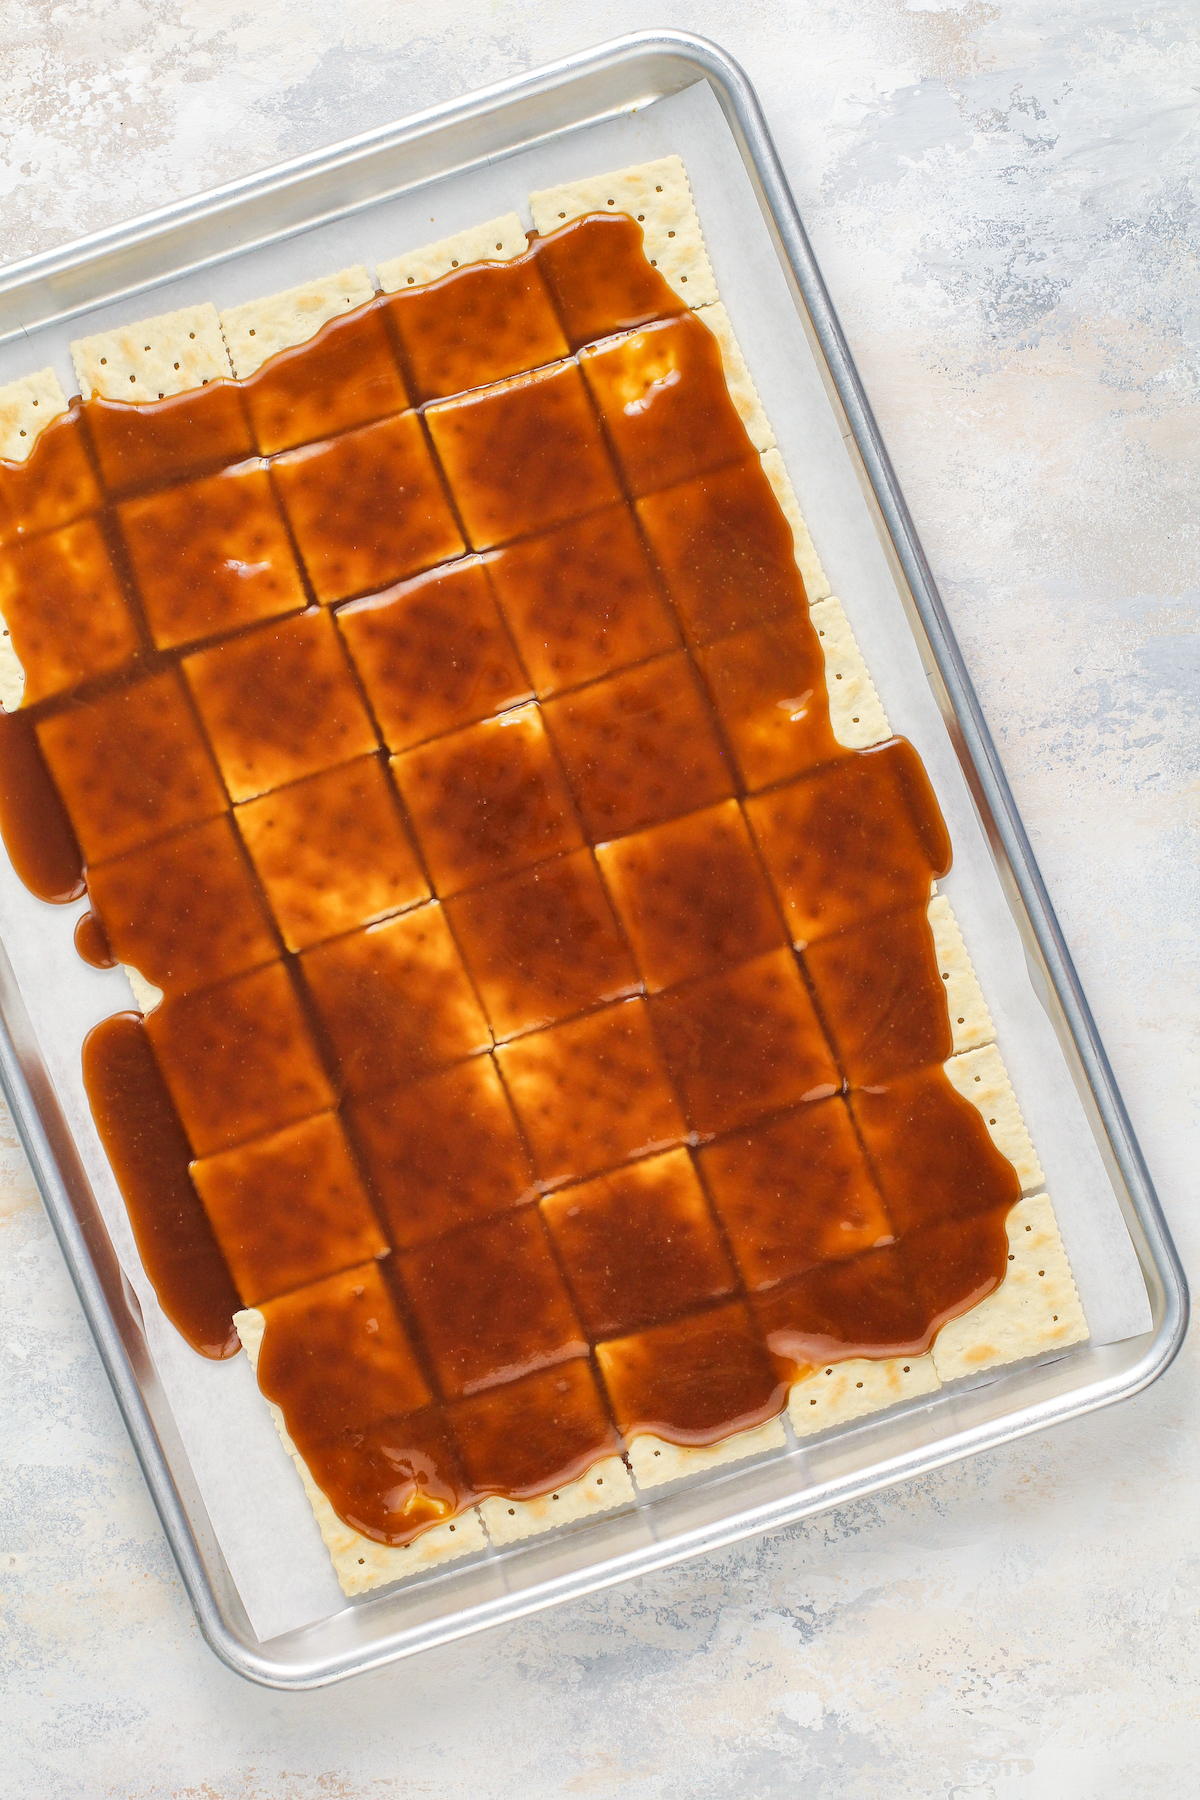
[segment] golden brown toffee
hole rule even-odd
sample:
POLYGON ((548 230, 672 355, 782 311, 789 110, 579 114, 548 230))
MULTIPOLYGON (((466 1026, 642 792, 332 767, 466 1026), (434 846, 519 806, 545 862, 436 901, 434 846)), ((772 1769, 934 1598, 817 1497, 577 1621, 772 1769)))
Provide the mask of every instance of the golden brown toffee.
POLYGON ((76 931, 82 956, 133 965, 166 996, 147 1018, 121 1013, 87 1038, 84 1079, 152 1281, 183 1335, 207 1354, 227 1354, 238 1302, 264 1312, 259 1381, 341 1518, 380 1542, 401 1543, 489 1492, 518 1498, 551 1490, 646 1430, 680 1444, 707 1444, 777 1413, 791 1379, 819 1359, 915 1352, 1002 1278, 1016 1175, 939 1067, 953 1047, 925 906, 951 850, 925 770, 904 741, 847 753, 831 733, 823 666, 787 524, 728 394, 716 341, 645 260, 635 220, 600 216, 568 225, 509 263, 478 265, 340 317, 248 379, 138 408, 91 400, 45 432, 27 465, 0 468, 0 597, 28 678, 27 710, 0 721, 0 826, 18 871, 43 899, 74 898, 85 855, 91 907, 76 931))

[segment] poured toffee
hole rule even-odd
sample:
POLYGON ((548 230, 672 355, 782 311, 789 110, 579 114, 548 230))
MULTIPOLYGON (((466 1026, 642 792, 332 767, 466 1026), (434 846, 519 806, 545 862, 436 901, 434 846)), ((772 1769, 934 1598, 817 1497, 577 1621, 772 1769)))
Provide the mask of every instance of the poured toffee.
POLYGON ((637 1432, 705 1444, 778 1413, 789 1382, 819 1360, 924 1352, 939 1326, 1000 1282, 1017 1176, 939 1067, 953 1047, 925 907, 951 850, 924 768, 903 740, 848 753, 831 733, 823 663, 786 521, 728 393, 716 340, 647 262, 635 222, 608 215, 575 221, 507 264, 480 264, 340 317, 245 380, 138 407, 91 399, 46 429, 26 465, 0 467, 0 599, 29 683, 23 711, 0 720, 0 827, 18 873, 45 900, 91 895, 76 943, 98 967, 122 960, 164 990, 153 1012, 107 1019, 84 1044, 85 1084, 150 1277, 169 1317, 204 1355, 232 1354, 239 1303, 265 1315, 258 1379, 338 1514, 371 1538, 399 1544, 489 1492, 520 1498, 558 1487, 637 1432))

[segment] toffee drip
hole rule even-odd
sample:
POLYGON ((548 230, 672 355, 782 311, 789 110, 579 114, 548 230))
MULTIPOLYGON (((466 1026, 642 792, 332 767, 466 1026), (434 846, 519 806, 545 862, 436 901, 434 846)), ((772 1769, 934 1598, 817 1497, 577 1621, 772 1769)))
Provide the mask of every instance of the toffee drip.
POLYGON ((165 1313, 199 1354, 217 1361, 237 1354, 240 1344, 231 1322, 239 1301, 224 1259, 187 1171, 192 1153, 154 1059, 141 1015, 122 1012, 103 1021, 88 1034, 83 1047, 84 1078, 96 1126, 126 1203, 142 1263, 165 1313))

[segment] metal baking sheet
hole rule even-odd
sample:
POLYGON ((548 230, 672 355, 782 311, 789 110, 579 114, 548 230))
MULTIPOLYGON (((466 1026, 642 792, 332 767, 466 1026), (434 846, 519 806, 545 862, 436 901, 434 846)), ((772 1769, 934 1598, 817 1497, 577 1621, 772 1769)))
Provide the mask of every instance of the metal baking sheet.
MULTIPOLYGON (((387 254, 510 207, 532 187, 663 153, 653 123, 688 117, 692 144, 670 142, 690 164, 707 230, 705 196, 736 209, 748 187, 761 212, 756 255, 713 257, 735 323, 773 305, 775 360, 755 369, 790 468, 797 473, 779 408, 802 357, 787 352, 802 327, 817 378, 804 402, 825 411, 857 477, 856 503, 867 528, 831 570, 883 693, 901 663, 931 688, 937 709, 890 703, 895 725, 917 741, 941 794, 961 789, 952 893, 1044 1162, 1093 1330, 1092 1344, 1052 1362, 1016 1368, 754 1465, 670 1491, 623 1512, 354 1603, 310 1601, 304 1625, 258 1636, 227 1560, 228 1521, 210 1517, 214 1471, 200 1466, 194 1419, 163 1391, 163 1331, 120 1265, 137 1270, 109 1208, 98 1205, 94 1155, 54 1044, 29 1021, 44 1005, 50 973, 23 989, 0 956, 0 1075, 202 1628, 217 1654, 247 1677, 284 1687, 316 1685, 785 1522, 1135 1392, 1168 1366, 1186 1327, 1185 1285, 1135 1142, 910 520, 749 84, 720 50, 679 34, 643 34, 626 39, 22 264, 0 274, 0 380, 57 361, 85 313, 90 328, 151 313, 191 295, 228 304, 344 262, 387 254), (1078 1138, 1058 1158, 1078 1165, 1067 1206, 1045 1150, 1047 1128, 1018 1068, 1021 1039, 1041 1032, 1066 1093, 1078 1138), (1100 1280, 1100 1262, 1070 1230, 1072 1203, 1123 1236, 1107 1250, 1135 1251, 1145 1289, 1100 1280), (963 857, 963 836, 978 837, 978 854, 963 857), (1030 1016, 1030 980, 1042 1004, 1030 1016)), ((80 1024, 123 1004, 113 990, 81 981, 78 962, 63 962, 80 1024)), ((810 470, 810 492, 796 480, 820 550, 822 524, 844 502, 810 470)), ((17 963, 29 946, 7 940, 17 963)))

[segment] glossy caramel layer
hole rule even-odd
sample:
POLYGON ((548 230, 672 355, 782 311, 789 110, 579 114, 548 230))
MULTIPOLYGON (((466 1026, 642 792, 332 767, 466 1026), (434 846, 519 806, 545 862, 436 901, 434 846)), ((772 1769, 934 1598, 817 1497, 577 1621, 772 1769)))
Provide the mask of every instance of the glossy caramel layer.
POLYGON ((716 341, 646 262, 636 221, 604 216, 572 224, 506 265, 481 265, 359 309, 241 382, 137 408, 90 400, 47 431, 23 469, 0 468, 0 599, 29 678, 26 710, 0 721, 0 825, 22 878, 45 899, 91 895, 76 941, 91 962, 125 961, 165 991, 149 1018, 119 1014, 88 1037, 84 1076, 153 1283, 189 1342, 224 1355, 238 1301, 266 1316, 259 1380, 340 1516, 379 1541, 402 1542, 488 1492, 527 1497, 570 1480, 637 1431, 706 1444, 779 1411, 789 1379, 816 1359, 913 1350, 1001 1279, 1015 1174, 939 1069, 952 1044, 925 908, 951 849, 921 762, 903 740, 850 754, 831 735, 822 660, 786 522, 727 391, 716 341))

